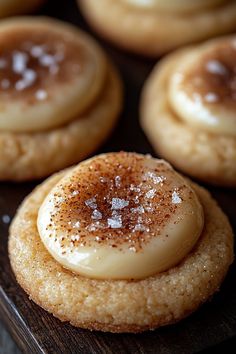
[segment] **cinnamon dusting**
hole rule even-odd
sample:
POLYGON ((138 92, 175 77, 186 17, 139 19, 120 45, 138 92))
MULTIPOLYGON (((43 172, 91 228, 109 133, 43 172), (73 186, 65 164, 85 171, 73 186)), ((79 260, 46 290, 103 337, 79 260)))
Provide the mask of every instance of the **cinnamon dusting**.
POLYGON ((30 104, 36 101, 43 101, 50 98, 50 92, 55 85, 73 80, 74 77, 82 72, 86 59, 86 52, 81 44, 77 43, 67 36, 63 36, 60 34, 46 29, 42 28, 27 28, 5 32, 0 35, 0 93, 6 99, 21 98, 24 93, 24 99, 30 104))
POLYGON ((223 104, 235 109, 236 107, 236 41, 231 39, 227 41, 219 43, 218 46, 203 54, 201 60, 187 72, 182 81, 182 86, 193 96, 194 100, 202 100, 209 104, 223 104))
POLYGON ((191 190, 186 187, 184 183, 175 188, 167 177, 172 171, 168 164, 160 162, 152 168, 146 166, 147 156, 121 152, 120 153, 107 154, 106 158, 100 156, 83 166, 79 173, 74 173, 70 179, 70 183, 61 185, 58 192, 53 196, 55 211, 51 216, 51 222, 47 230, 61 231, 70 236, 60 241, 62 245, 79 246, 90 246, 95 243, 104 244, 120 249, 125 245, 135 252, 142 251, 143 246, 153 238, 158 236, 173 215, 177 212, 181 202, 191 194, 191 190))

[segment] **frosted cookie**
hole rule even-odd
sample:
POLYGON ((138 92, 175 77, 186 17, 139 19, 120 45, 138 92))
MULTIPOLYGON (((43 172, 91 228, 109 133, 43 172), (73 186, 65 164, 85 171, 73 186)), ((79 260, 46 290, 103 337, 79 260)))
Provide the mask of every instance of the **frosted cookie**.
POLYGON ((70 25, 55 20, 42 18, 19 18, 1 21, 0 26, 0 170, 0 180, 23 180, 42 177, 62 168, 79 161, 87 156, 99 146, 109 134, 117 120, 122 105, 121 83, 116 71, 99 46, 95 41, 86 34, 70 25))
POLYGON ((152 72, 144 88, 141 105, 141 123, 147 135, 157 152, 185 173, 211 183, 228 186, 236 186, 236 64, 236 36, 212 40, 197 46, 184 49, 171 54, 160 62, 152 72))
POLYGON ((192 43, 207 39, 218 35, 232 32, 236 30, 236 2, 233 0, 196 0, 194 1, 182 0, 94 0, 77 0, 82 12, 92 27, 104 37, 118 45, 126 49, 143 55, 152 56, 158 56, 185 44, 192 43))
POLYGON ((13 15, 28 13, 34 11, 38 6, 44 2, 44 0, 0 0, 0 18, 13 15))
POLYGON ((117 332, 139 332, 176 322, 190 314, 211 297, 219 288, 233 259, 233 238, 231 228, 225 215, 206 191, 177 174, 167 162, 146 156, 130 153, 111 153, 98 156, 83 162, 77 166, 52 176, 32 192, 21 205, 10 228, 9 247, 10 261, 17 280, 33 301, 63 321, 69 321, 72 325, 93 330, 117 332))

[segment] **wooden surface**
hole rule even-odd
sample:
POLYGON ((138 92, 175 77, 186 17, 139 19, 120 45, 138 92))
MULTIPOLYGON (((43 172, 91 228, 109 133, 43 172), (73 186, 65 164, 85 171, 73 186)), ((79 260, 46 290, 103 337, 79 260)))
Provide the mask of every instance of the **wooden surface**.
POLYGON ((3 354, 20 354, 21 352, 13 341, 9 334, 2 323, 0 321, 0 353, 3 354))
MULTIPOLYGON (((202 351, 209 353, 209 347, 215 346, 211 351, 215 353, 224 350, 228 353, 235 352, 230 349, 235 343, 234 336, 236 336, 236 286, 235 277, 236 265, 233 265, 219 293, 215 295, 211 301, 203 306, 194 314, 178 324, 139 335, 120 335, 91 332, 74 328, 68 324, 63 324, 29 300, 26 295, 17 284, 10 268, 7 253, 8 222, 6 215, 12 218, 17 207, 25 196, 32 190, 36 183, 19 184, 1 183, 0 190, 0 320, 3 321, 23 353, 64 353, 150 353, 171 354, 176 353, 187 354, 202 351)), ((125 82, 126 98, 125 109, 120 121, 113 135, 100 151, 115 151, 122 150, 153 153, 138 124, 138 106, 140 90, 145 79, 153 66, 153 62, 129 55, 111 47, 100 40, 119 68, 125 82)), ((42 9, 41 13, 57 17, 74 23, 88 29, 81 17, 74 2, 67 0, 51 1, 42 9)), ((236 231, 236 191, 209 187, 211 191, 229 218, 236 231)), ((0 354, 18 354, 19 352, 12 344, 6 333, 2 331, 0 326, 0 354)))

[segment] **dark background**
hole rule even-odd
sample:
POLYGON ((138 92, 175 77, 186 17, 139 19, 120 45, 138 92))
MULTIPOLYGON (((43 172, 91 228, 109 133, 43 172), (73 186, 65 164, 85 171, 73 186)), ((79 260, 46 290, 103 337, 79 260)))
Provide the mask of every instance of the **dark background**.
MULTIPOLYGON (((7 253, 8 224, 3 222, 2 215, 8 215, 12 218, 17 207, 25 196, 31 191, 37 183, 24 183, 20 184, 6 183, 0 183, 0 320, 5 323, 21 350, 27 353, 64 353, 152 353, 171 354, 179 353, 184 354, 200 352, 207 353, 236 353, 236 300, 235 264, 233 264, 220 292, 215 295, 211 301, 204 305, 194 314, 177 324, 139 335, 125 334, 112 334, 97 332, 91 332, 74 328, 68 324, 63 324, 29 300, 23 290, 17 285, 10 268, 7 253)), ((124 80, 125 94, 125 102, 123 114, 113 134, 107 142, 98 152, 115 151, 124 150, 155 154, 141 130, 138 120, 138 109, 140 92, 145 79, 151 70, 155 62, 126 53, 115 48, 98 38, 100 42, 117 65, 124 80)), ((59 18, 73 23, 96 35, 88 27, 80 14, 74 0, 55 1, 51 0, 37 13, 59 18)), ((206 186, 212 193, 228 216, 236 231, 236 191, 227 189, 206 186)), ((19 352, 0 325, 0 354, 15 354, 19 352)))

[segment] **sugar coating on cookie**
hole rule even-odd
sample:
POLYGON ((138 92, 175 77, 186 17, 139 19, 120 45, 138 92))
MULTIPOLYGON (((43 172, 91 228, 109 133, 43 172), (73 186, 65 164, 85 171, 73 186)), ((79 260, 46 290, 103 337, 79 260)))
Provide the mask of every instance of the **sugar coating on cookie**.
MULTIPOLYGON (((227 218, 207 191, 189 181, 184 182, 191 186, 198 198, 204 212, 204 227, 200 237, 192 250, 176 265, 164 272, 154 274, 143 279, 130 280, 96 279, 81 275, 67 269, 50 254, 40 238, 37 226, 37 220, 40 208, 51 191, 75 170, 71 169, 59 173, 51 177, 36 189, 26 199, 20 207, 10 227, 9 246, 9 254, 12 267, 18 281, 33 301, 63 321, 68 321, 75 326, 89 329, 116 332, 139 332, 152 329, 178 321, 185 317, 195 310, 218 290, 233 260, 233 234, 227 218)), ((92 216, 100 219, 100 214, 94 211, 98 203, 92 197, 86 200, 86 216, 90 222, 92 216)), ((123 196, 124 201, 118 200, 113 201, 113 210, 123 210, 127 205, 127 196, 123 196)), ((180 196, 175 192, 171 198, 176 204, 180 203, 180 196)), ((115 178, 114 185, 121 186, 122 178, 115 178)))
POLYGON ((197 241, 201 233, 204 222, 202 208, 195 194, 191 188, 166 162, 153 159, 149 156, 127 153, 114 153, 99 156, 80 165, 55 186, 46 198, 39 211, 38 222, 38 229, 42 240, 49 251, 57 260, 66 267, 83 275, 97 278, 126 279, 137 279, 146 277, 165 270, 176 264, 187 254, 197 241))

